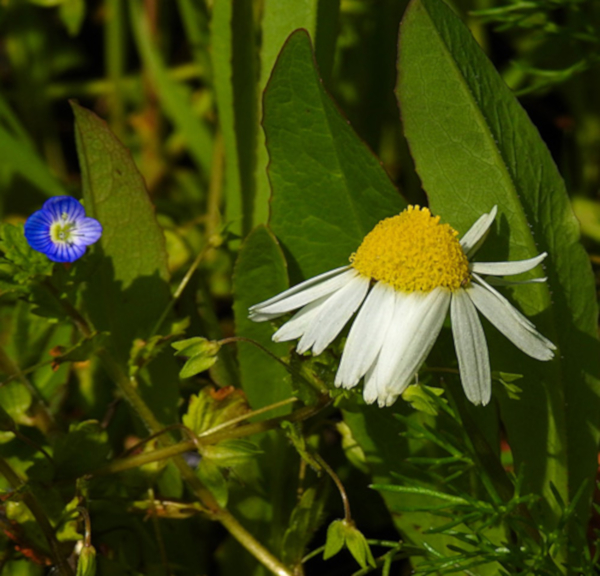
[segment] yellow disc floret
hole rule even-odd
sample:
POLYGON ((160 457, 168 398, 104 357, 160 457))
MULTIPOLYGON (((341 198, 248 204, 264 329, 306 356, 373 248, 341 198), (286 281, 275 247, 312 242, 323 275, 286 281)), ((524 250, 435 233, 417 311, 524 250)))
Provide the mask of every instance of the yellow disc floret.
POLYGON ((468 261, 457 238, 458 234, 449 224, 439 224, 440 216, 433 217, 429 209, 416 206, 409 206, 402 214, 380 221, 364 239, 357 251, 350 258, 352 265, 361 275, 390 285, 400 291, 409 292, 417 291, 428 292, 438 287, 456 290, 469 284, 470 280, 468 261))

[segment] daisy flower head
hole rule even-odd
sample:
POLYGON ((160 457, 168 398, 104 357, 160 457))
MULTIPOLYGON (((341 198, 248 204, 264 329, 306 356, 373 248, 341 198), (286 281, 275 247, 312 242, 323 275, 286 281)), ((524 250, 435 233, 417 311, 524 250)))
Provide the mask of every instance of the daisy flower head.
POLYGON ((350 264, 319 275, 250 308, 250 318, 258 322, 270 320, 294 310, 299 311, 272 336, 274 341, 287 341, 299 338, 297 352, 301 354, 310 350, 317 356, 335 339, 357 310, 358 312, 349 331, 334 384, 350 390, 364 378, 364 398, 367 403, 378 402, 379 406, 390 406, 408 386, 425 360, 438 336, 449 309, 461 381, 467 398, 476 405, 489 403, 491 396, 491 372, 487 344, 478 311, 519 349, 537 360, 546 361, 553 358, 555 346, 536 330, 535 326, 482 276, 508 276, 528 272, 542 262, 547 254, 520 261, 487 263, 470 261, 481 245, 496 215, 496 207, 480 217, 460 240, 456 231, 425 208, 410 206, 400 214, 379 222, 350 258, 350 264))
POLYGON ((32 214, 25 223, 24 234, 31 248, 44 254, 51 260, 57 262, 73 262, 84 254, 87 246, 96 242, 102 236, 102 226, 97 220, 86 216, 85 211, 80 202, 69 196, 57 196, 46 201, 41 209, 32 214))

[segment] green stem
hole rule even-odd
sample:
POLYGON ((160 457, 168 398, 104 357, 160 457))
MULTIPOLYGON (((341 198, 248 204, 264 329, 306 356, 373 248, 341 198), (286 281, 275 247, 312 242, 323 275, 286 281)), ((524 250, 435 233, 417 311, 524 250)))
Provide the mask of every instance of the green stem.
MULTIPOLYGON (((20 498, 30 511, 36 520, 48 543, 53 561, 62 576, 73 576, 73 572, 70 566, 62 556, 54 531, 46 515, 41 506, 33 494, 25 486, 24 490, 20 493, 20 498)), ((24 483, 8 463, 4 459, 0 457, 0 472, 15 490, 21 488, 24 483)))
POLYGON ((312 455, 315 459, 324 469, 332 479, 339 491, 342 499, 344 509, 345 521, 349 524, 353 524, 348 496, 342 483, 339 477, 321 456, 317 453, 312 455))
MULTIPOLYGON (((224 431, 217 431, 199 439, 201 445, 212 445, 226 440, 245 437, 278 428, 283 421, 295 422, 304 420, 316 414, 324 408, 329 402, 329 398, 324 398, 321 402, 314 406, 300 408, 288 415, 278 417, 260 422, 254 423, 224 431)), ((197 442, 189 440, 172 445, 149 452, 113 461, 106 466, 93 472, 92 476, 103 476, 120 472, 163 460, 197 449, 197 442)))

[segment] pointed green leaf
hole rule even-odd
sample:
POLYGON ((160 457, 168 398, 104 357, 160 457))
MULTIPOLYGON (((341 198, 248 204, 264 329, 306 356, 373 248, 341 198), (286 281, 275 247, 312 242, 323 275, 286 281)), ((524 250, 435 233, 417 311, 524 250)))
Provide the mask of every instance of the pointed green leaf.
POLYGON ((555 508, 545 519, 550 526, 559 514, 549 488, 551 481, 566 501, 588 480, 588 490, 579 507, 580 517, 586 519, 597 466, 596 458, 600 415, 596 329, 597 311, 593 278, 587 256, 578 241, 579 232, 566 195, 565 186, 548 151, 531 122, 466 28, 442 0, 413 0, 401 27, 398 92, 406 133, 417 168, 434 211, 462 233, 484 212, 497 204, 500 213, 479 259, 486 261, 528 258, 546 250, 550 254, 544 264, 548 283, 515 287, 511 294, 523 310, 533 318, 540 330, 560 347, 554 362, 541 363, 527 358, 490 329, 488 333, 492 349, 492 364, 495 368, 525 375, 519 384, 523 392, 520 400, 501 399, 502 415, 517 464, 525 463, 526 489, 545 494, 548 508, 555 508))
POLYGON ((405 204, 376 157, 359 139, 324 90, 316 69, 310 40, 306 32, 300 29, 290 36, 279 56, 265 94, 264 126, 270 158, 269 176, 273 192, 270 223, 273 231, 293 258, 289 263, 295 275, 307 277, 347 264, 349 256, 357 249, 363 238, 379 220, 397 214, 405 204))
MULTIPOLYGON (((168 274, 164 235, 156 220, 155 210, 149 199, 142 176, 138 171, 129 152, 118 140, 103 121, 90 111, 72 102, 76 123, 76 135, 78 155, 82 174, 83 193, 87 214, 101 221, 104 233, 94 248, 103 258, 90 279, 84 297, 86 308, 96 329, 111 333, 111 347, 126 371, 133 340, 137 337, 147 338, 154 324, 170 301, 170 292, 167 282, 168 274)), ((177 382, 177 366, 171 355, 163 354, 149 366, 150 385, 142 379, 142 393, 159 418, 165 421, 174 421, 178 397, 177 382)))

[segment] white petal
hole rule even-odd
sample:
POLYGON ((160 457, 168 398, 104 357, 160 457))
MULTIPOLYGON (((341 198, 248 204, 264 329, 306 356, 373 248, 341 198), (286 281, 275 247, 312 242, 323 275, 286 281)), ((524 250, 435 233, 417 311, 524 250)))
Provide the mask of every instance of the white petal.
POLYGON ((363 396, 364 400, 367 404, 371 404, 375 402, 378 398, 378 394, 377 383, 375 375, 376 369, 376 362, 367 370, 365 377, 364 382, 363 396))
POLYGON ((360 310, 350 330, 344 349, 340 365, 335 378, 335 385, 351 388, 357 384, 374 362, 381 348, 394 311, 395 297, 395 289, 379 281, 373 288, 360 310))
POLYGON ((424 298, 423 293, 403 293, 395 291, 394 303, 390 303, 390 320, 380 352, 373 365, 368 371, 365 380, 365 389, 363 395, 368 403, 365 393, 369 390, 379 400, 380 406, 385 396, 385 385, 392 379, 397 362, 399 351, 404 343, 410 336, 409 332, 414 324, 414 317, 418 316, 419 304, 424 298))
POLYGON ((501 294, 485 280, 476 274, 473 274, 474 280, 495 296, 505 307, 505 312, 514 316, 515 319, 519 322, 527 329, 533 332, 537 332, 535 325, 526 317, 522 314, 501 294))
POLYGON ((329 296, 326 296, 314 301, 300 309, 289 321, 282 325, 272 337, 273 341, 278 342, 283 342, 302 337, 310 325, 329 296))
POLYGON ((298 353, 302 353, 312 348, 313 354, 318 355, 333 341, 365 298, 371 280, 356 273, 351 280, 346 282, 346 285, 330 296, 320 308, 318 313, 312 321, 297 346, 298 353))
POLYGON ((547 281, 547 277, 543 277, 520 281, 513 281, 491 276, 486 277, 487 283, 493 286, 514 286, 531 284, 540 283, 544 283, 547 281))
POLYGON ((425 295, 417 305, 410 319, 410 329, 405 330, 404 337, 397 352, 396 368, 393 373, 393 378, 383 386, 386 393, 385 404, 389 406, 406 389, 431 350, 440 331, 447 313, 451 298, 451 294, 447 289, 438 288, 425 295))
POLYGON ((461 382, 467 398, 475 405, 487 405, 491 397, 491 375, 488 350, 484 332, 475 307, 467 294, 464 290, 460 289, 452 295, 451 306, 451 318, 454 342, 459 364, 461 382))
POLYGON ((465 290, 477 308, 494 326, 516 346, 531 357, 543 361, 553 359, 555 347, 552 343, 530 326, 524 324, 514 313, 517 312, 512 305, 508 304, 513 313, 507 313, 507 301, 503 301, 498 298, 497 293, 491 291, 475 283, 465 290))
POLYGON ((251 319, 266 315, 270 315, 274 317, 304 306, 310 302, 335 291, 344 285, 351 278, 358 274, 356 271, 348 266, 345 266, 317 276, 303 282, 263 302, 253 306, 249 310, 251 319))
POLYGON ((397 292, 394 313, 381 350, 374 365, 367 373, 365 380, 364 398, 366 402, 372 402, 376 397, 380 406, 392 404, 408 385, 429 352, 438 335, 444 320, 450 300, 450 292, 444 289, 437 289, 426 294, 417 292, 406 294, 397 292))
POLYGON ((481 216, 464 235, 460 241, 460 243, 467 258, 475 254, 483 242, 487 233, 495 218, 497 213, 497 206, 494 206, 490 212, 481 216))
POLYGON ((514 275, 526 272, 533 269, 545 259, 548 254, 544 252, 538 256, 526 260, 506 262, 481 263, 477 262, 471 263, 471 270, 478 274, 500 276, 514 275))

